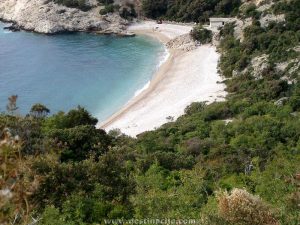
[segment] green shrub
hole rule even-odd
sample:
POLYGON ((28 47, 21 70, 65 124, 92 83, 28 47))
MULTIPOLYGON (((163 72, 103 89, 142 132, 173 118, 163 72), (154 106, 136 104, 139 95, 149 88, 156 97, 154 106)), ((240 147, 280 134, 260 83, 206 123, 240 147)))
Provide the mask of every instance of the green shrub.
POLYGON ((120 13, 120 16, 123 18, 128 19, 137 17, 137 13, 136 12, 133 4, 129 4, 127 9, 127 7, 124 7, 120 13))
POLYGON ((203 111, 206 105, 206 103, 204 102, 195 102, 186 107, 184 112, 186 113, 184 114, 190 115, 203 111))
POLYGON ((113 13, 115 10, 115 6, 112 4, 107 4, 109 5, 105 5, 105 8, 100 10, 100 12, 98 12, 102 15, 105 15, 109 13, 113 13))
POLYGON ((226 0, 218 0, 214 1, 208 0, 189 0, 185 1, 179 0, 170 1, 166 0, 142 0, 142 8, 145 16, 155 19, 161 18, 165 18, 169 20, 188 22, 194 21, 195 22, 208 22, 209 17, 219 15, 219 16, 230 15, 234 15, 238 12, 238 8, 242 2, 239 0, 234 0, 230 1, 226 0))
POLYGON ((191 35, 193 39, 198 41, 202 44, 204 44, 211 43, 212 39, 212 31, 206 29, 201 26, 196 26, 196 28, 195 26, 191 32, 191 35))
POLYGON ((76 8, 80 9, 84 11, 87 11, 91 9, 91 7, 87 2, 86 0, 53 0, 55 3, 64 5, 65 6, 69 7, 76 8))
POLYGON ((256 5, 254 3, 250 3, 252 4, 247 5, 243 10, 242 12, 244 17, 246 17, 259 18, 260 14, 260 12, 256 10, 256 5))
POLYGON ((97 0, 98 2, 105 5, 112 4, 114 3, 114 0, 97 0))

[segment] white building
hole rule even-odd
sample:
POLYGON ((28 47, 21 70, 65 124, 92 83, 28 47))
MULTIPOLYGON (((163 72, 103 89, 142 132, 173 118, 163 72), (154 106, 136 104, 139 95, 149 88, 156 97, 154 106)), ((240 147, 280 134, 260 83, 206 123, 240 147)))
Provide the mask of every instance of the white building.
POLYGON ((216 29, 222 27, 227 23, 233 20, 231 19, 233 18, 212 18, 208 19, 210 20, 210 28, 212 29, 216 29))

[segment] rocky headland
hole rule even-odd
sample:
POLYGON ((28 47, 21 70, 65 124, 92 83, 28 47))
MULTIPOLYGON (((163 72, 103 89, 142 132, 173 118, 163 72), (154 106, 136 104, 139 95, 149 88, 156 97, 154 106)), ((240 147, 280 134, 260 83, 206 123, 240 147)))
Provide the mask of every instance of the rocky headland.
POLYGON ((89 32, 94 32, 106 34, 131 35, 126 30, 128 22, 116 13, 112 13, 105 15, 100 15, 99 12, 102 6, 92 5, 91 9, 85 12, 75 8, 69 8, 62 5, 59 5, 49 0, 0 0, 0 20, 13 23, 12 29, 16 30, 21 29, 39 33, 52 34, 64 32, 74 32, 78 31, 89 32))

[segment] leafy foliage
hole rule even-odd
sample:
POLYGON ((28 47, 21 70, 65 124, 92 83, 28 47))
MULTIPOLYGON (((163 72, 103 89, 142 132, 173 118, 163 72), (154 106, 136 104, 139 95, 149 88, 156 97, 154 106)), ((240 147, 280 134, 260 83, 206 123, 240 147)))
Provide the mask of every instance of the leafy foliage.
POLYGON ((87 10, 91 9, 91 6, 89 5, 87 0, 53 0, 55 3, 64 5, 68 7, 77 8, 78 8, 84 11, 89 11, 87 10))
POLYGON ((207 0, 190 0, 186 1, 178 0, 173 1, 161 0, 143 0, 143 11, 146 16, 154 19, 161 18, 177 21, 192 22, 190 21, 199 22, 204 22, 208 20, 210 16, 215 15, 223 16, 228 15, 233 15, 237 13, 240 4, 240 0, 235 0, 231 1, 225 0, 213 0, 215 1, 207 0))
POLYGON ((113 13, 115 10, 115 6, 112 4, 106 4, 104 9, 101 9, 99 13, 102 15, 105 15, 109 13, 113 13))
POLYGON ((32 106, 30 112, 30 113, 32 116, 40 118, 43 117, 47 116, 50 112, 50 110, 45 106, 41 104, 36 104, 32 106))
POLYGON ((191 32, 191 35, 193 39, 198 41, 202 44, 206 44, 211 42, 212 40, 212 31, 206 29, 200 26, 197 26, 196 28, 195 26, 191 32))

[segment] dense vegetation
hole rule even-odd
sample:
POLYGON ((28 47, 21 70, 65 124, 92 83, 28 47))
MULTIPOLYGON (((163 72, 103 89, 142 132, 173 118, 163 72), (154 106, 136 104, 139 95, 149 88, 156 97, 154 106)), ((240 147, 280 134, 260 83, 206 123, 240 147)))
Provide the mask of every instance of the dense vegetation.
POLYGON ((213 36, 212 31, 209 30, 202 27, 202 26, 199 25, 194 27, 190 34, 193 39, 200 42, 201 44, 205 44, 213 42, 212 41, 213 36))
POLYGON ((269 224, 298 225, 300 220, 300 87, 299 66, 295 65, 300 55, 294 48, 299 45, 299 0, 292 0, 288 2, 277 2, 270 10, 276 13, 286 13, 286 22, 272 23, 264 28, 259 25, 256 10, 247 10, 245 17, 253 17, 253 24, 245 29, 244 41, 238 40, 234 35, 235 24, 228 24, 221 31, 221 41, 219 49, 221 55, 220 70, 228 78, 226 81, 228 96, 226 101, 211 104, 201 103, 194 103, 185 109, 185 114, 177 120, 164 125, 155 131, 140 134, 136 139, 120 134, 117 130, 107 133, 94 127, 97 122, 85 109, 79 107, 67 113, 62 112, 49 116, 49 109, 39 104, 32 107, 29 115, 22 117, 17 115, 17 96, 11 96, 6 112, 0 116, 0 223, 27 224, 34 220, 45 225, 104 224, 104 219, 158 218, 197 219, 197 224, 218 225, 256 225, 269 224), (269 66, 262 71, 259 77, 254 76, 251 60, 263 54, 267 55, 269 66), (289 61, 288 65, 283 71, 276 68, 276 64, 289 61))
POLYGON ((101 9, 99 13, 102 15, 105 15, 109 13, 112 13, 118 8, 112 4, 105 4, 103 9, 101 9))
POLYGON ((68 7, 74 8, 78 8, 84 11, 86 11, 90 9, 91 9, 91 7, 87 2, 86 0, 53 0, 55 3, 64 5, 68 7))
MULTIPOLYGON (((58 4, 64 5, 64 6, 72 8, 76 8, 80 9, 84 11, 88 11, 89 10, 92 8, 88 0, 51 0, 58 4)), ((106 9, 108 6, 109 10, 107 10, 107 13, 112 12, 113 12, 113 6, 114 0, 97 0, 99 3, 104 5, 106 9)))
MULTIPOLYGON (((275 75, 274 66, 275 63, 291 61, 299 56, 299 52, 292 48, 299 46, 300 34, 299 32, 300 28, 299 13, 300 15, 300 1, 294 0, 290 4, 282 6, 282 3, 275 4, 272 9, 273 13, 283 13, 286 15, 285 22, 280 22, 278 23, 272 22, 266 27, 262 27, 258 19, 254 15, 252 25, 247 27, 244 31, 244 40, 242 41, 234 39, 234 24, 228 24, 223 31, 224 40, 222 41, 221 48, 225 50, 227 54, 223 54, 220 66, 221 66, 224 75, 230 77, 234 70, 241 71, 245 69, 250 63, 253 58, 262 54, 268 55, 268 59, 270 66, 265 72, 266 73, 275 75)), ((293 72, 295 77, 299 73, 299 69, 293 72)), ((276 74, 282 76, 285 74, 276 74)))
POLYGON ((241 1, 239 0, 184 0, 186 1, 180 0, 169 1, 165 0, 143 0, 143 11, 145 16, 156 19, 161 18, 175 21, 190 22, 203 22, 208 21, 209 17, 214 16, 227 16, 237 14, 241 1))
MULTIPOLYGON (((114 0, 98 0, 96 1, 104 7, 98 12, 102 15, 105 15, 109 13, 119 12, 120 16, 124 18, 129 20, 138 16, 137 15, 134 5, 129 3, 125 4, 121 6, 117 4, 114 4, 114 0)), ((81 10, 86 11, 90 10, 92 7, 90 3, 86 0, 53 0, 55 3, 63 5, 69 7, 73 8, 77 8, 81 10)))

